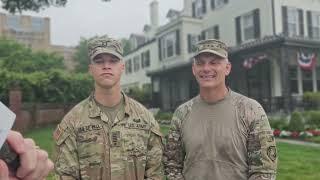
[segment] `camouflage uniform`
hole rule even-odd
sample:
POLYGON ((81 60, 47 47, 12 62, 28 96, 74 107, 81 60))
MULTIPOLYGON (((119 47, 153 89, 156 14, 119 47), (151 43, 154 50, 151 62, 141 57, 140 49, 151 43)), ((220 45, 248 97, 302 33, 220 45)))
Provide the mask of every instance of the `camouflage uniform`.
MULTIPOLYGON (((234 92, 230 90, 223 99, 213 103, 208 103, 204 101, 198 96, 178 107, 173 116, 165 147, 164 158, 165 173, 170 180, 204 180, 211 179, 242 180, 259 180, 261 179, 272 180, 276 178, 277 159, 277 153, 275 140, 266 115, 260 104, 254 100, 234 92)), ((196 49, 195 58, 202 53, 210 53, 220 57, 223 61, 228 58, 227 46, 223 42, 213 39, 197 42, 196 49)))
POLYGON ((91 96, 77 105, 69 112, 58 126, 54 133, 57 149, 57 157, 55 161, 55 168, 58 175, 62 180, 77 179, 92 179, 121 180, 138 180, 147 179, 158 180, 163 178, 162 157, 163 150, 162 141, 162 134, 160 133, 158 124, 154 119, 151 113, 140 104, 132 99, 124 95, 125 111, 125 116, 121 119, 117 119, 121 116, 118 115, 112 123, 97 105, 92 96, 91 96))
MULTIPOLYGON (((160 133, 159 126, 150 112, 139 103, 122 93, 123 97, 124 111, 118 112, 115 119, 108 119, 108 115, 100 109, 94 98, 94 93, 77 105, 67 114, 54 132, 54 137, 57 149, 57 155, 55 163, 55 169, 60 179, 67 180, 71 179, 94 180, 144 180, 142 179, 157 180, 162 179, 163 175, 162 158, 163 149, 162 140, 162 134, 160 133)), ((88 54, 90 58, 90 64, 94 64, 96 55, 105 53, 114 55, 121 61, 123 58, 123 50, 120 42, 107 36, 103 36, 93 38, 88 41, 88 54)))
MULTIPOLYGON (((246 179, 252 180, 255 179, 269 179, 267 180, 275 179, 276 173, 277 163, 276 144, 266 115, 260 104, 253 100, 230 90, 231 98, 231 108, 235 109, 226 112, 235 112, 234 116, 238 118, 235 121, 241 122, 239 128, 245 132, 241 136, 246 140, 245 145, 247 150, 238 156, 248 157, 244 162, 246 163, 241 171, 245 172, 246 179)), ((192 171, 195 162, 188 162, 192 153, 187 151, 185 147, 188 139, 184 137, 187 133, 188 130, 197 136, 199 132, 195 132, 194 128, 188 129, 185 128, 185 123, 190 117, 191 113, 195 107, 195 102, 198 97, 194 98, 177 108, 173 116, 170 130, 167 139, 167 143, 165 149, 164 166, 165 164, 165 173, 169 179, 175 180, 186 179, 190 179, 188 176, 186 171, 192 171)), ((232 161, 224 160, 230 157, 220 157, 225 155, 224 152, 229 150, 225 149, 221 149, 217 154, 213 161, 225 161, 228 163, 235 163, 232 161)), ((214 146, 218 146, 222 144, 217 144, 214 146)), ((203 146, 207 146, 209 142, 203 146)), ((229 142, 221 142, 224 144, 229 142)), ((197 159, 197 161, 201 161, 201 159, 197 159)))

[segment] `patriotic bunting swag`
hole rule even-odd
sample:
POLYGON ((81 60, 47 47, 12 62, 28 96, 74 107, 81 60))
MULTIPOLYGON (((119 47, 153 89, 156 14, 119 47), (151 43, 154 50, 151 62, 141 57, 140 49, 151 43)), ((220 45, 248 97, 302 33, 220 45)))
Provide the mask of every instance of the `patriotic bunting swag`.
POLYGON ((267 59, 267 55, 263 54, 263 55, 256 56, 248 58, 243 61, 243 64, 242 64, 245 69, 250 69, 255 65, 258 63, 260 63, 262 61, 267 59))
POLYGON ((316 54, 314 53, 308 53, 298 52, 297 55, 297 61, 301 69, 306 70, 310 70, 308 71, 312 70, 316 63, 316 54))

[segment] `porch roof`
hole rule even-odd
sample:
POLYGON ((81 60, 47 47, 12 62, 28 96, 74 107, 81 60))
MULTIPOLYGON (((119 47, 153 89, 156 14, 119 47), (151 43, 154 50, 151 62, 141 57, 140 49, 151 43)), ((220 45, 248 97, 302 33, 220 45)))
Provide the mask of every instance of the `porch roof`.
MULTIPOLYGON (((230 47, 228 49, 229 55, 230 57, 236 54, 242 53, 246 51, 249 51, 259 49, 266 49, 266 47, 277 45, 278 46, 284 45, 287 46, 295 46, 311 48, 316 48, 320 49, 320 39, 315 40, 307 37, 290 37, 282 35, 275 35, 273 36, 267 36, 263 38, 259 39, 236 46, 230 47)), ((189 61, 185 61, 168 66, 163 65, 163 66, 157 69, 151 71, 147 71, 147 76, 151 76, 158 75, 164 73, 165 73, 189 66, 191 66, 192 62, 192 59, 187 60, 189 61)))

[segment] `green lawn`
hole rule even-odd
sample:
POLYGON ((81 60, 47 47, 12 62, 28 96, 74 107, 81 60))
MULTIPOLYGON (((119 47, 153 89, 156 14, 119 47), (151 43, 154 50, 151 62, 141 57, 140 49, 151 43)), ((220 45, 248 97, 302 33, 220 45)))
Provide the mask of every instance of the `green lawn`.
MULTIPOLYGON (((279 160, 277 180, 320 180, 320 148, 309 147, 298 145, 294 145, 283 143, 277 143, 278 152, 279 156, 279 160)), ((51 126, 50 127, 35 129, 25 134, 26 137, 30 137, 34 139, 39 146, 43 149, 47 150, 52 159, 54 146, 52 137, 52 133, 55 127, 51 126)), ((167 134, 169 127, 167 126, 162 126, 161 129, 164 134, 167 134)), ((51 177, 47 179, 53 179, 51 175, 51 177)))

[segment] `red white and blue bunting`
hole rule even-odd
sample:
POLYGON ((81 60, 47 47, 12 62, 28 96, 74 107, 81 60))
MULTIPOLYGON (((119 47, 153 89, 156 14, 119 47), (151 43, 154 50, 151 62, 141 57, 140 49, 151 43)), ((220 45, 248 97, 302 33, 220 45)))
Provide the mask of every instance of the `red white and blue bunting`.
POLYGON ((267 55, 265 54, 260 55, 251 57, 248 58, 243 61, 243 64, 242 64, 245 69, 250 69, 255 65, 267 59, 267 55))
POLYGON ((305 70, 309 70, 309 71, 313 69, 313 68, 316 64, 316 54, 314 53, 308 53, 298 52, 297 55, 297 61, 301 69, 305 70))

